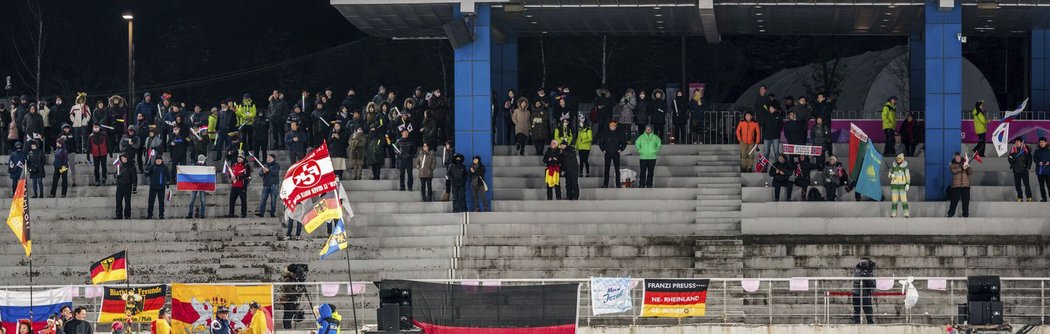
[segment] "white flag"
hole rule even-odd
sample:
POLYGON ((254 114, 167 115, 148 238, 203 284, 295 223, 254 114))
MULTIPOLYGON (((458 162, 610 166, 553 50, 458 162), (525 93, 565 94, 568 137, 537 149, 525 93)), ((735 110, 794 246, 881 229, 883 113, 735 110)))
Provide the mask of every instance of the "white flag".
POLYGON ((997 153, 999 157, 1001 157, 1008 153, 1009 147, 1009 122, 1000 123, 993 133, 992 137, 994 146, 997 153))
POLYGON ((631 310, 633 306, 630 283, 630 277, 622 278, 591 277, 592 314, 596 315, 625 312, 631 310))

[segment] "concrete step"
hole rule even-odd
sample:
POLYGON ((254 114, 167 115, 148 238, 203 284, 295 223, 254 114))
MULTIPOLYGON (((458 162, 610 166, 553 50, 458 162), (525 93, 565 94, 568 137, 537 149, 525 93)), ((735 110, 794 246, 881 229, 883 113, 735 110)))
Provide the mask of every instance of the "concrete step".
POLYGON ((570 221, 574 224, 605 224, 611 226, 618 224, 623 225, 634 225, 639 223, 651 226, 655 226, 671 224, 691 224, 698 213, 691 211, 568 211, 564 212, 492 212, 470 213, 469 218, 470 226, 506 224, 524 224, 557 226, 570 221))
MULTIPOLYGON (((718 148, 705 148, 704 145, 674 145, 664 144, 661 148, 660 155, 694 155, 705 149, 710 150, 714 150, 718 148)), ((493 148, 493 154, 497 156, 511 156, 516 154, 515 145, 495 145, 493 148)), ((627 146, 623 153, 636 155, 637 151, 634 145, 627 145, 627 146)), ((595 156, 600 156, 603 152, 596 147, 592 147, 593 149, 591 154, 595 156)), ((534 153, 533 147, 526 148, 526 153, 534 153)))
POLYGON ((634 277, 657 278, 669 278, 692 277, 693 269, 687 268, 642 269, 636 268, 574 268, 568 267, 537 270, 491 269, 456 269, 455 278, 472 279, 545 279, 562 278, 599 277, 634 277))
MULTIPOLYGON (((728 166, 672 166, 662 165, 658 163, 654 169, 655 177, 695 177, 700 170, 721 171, 726 171, 727 168, 732 169, 728 166)), ((540 166, 533 167, 505 167, 493 168, 493 176, 498 178, 503 177, 540 177, 544 175, 545 168, 540 166)), ((641 173, 636 160, 621 165, 621 168, 627 168, 633 170, 637 173, 641 173)), ((604 175, 604 169, 601 169, 592 167, 592 176, 600 176, 604 175)))
MULTIPOLYGON (((971 188, 971 201, 976 202, 1016 202, 1016 192, 1014 186, 975 186, 971 188)), ((771 202, 773 198, 774 189, 763 187, 744 187, 742 195, 745 203, 754 203, 771 202)), ((912 185, 907 193, 909 201, 925 201, 925 187, 912 185)), ((837 188, 838 201, 855 201, 854 192, 846 192, 845 188, 837 188)), ((883 200, 888 202, 890 193, 890 186, 882 186, 883 200)), ((801 189, 793 186, 792 197, 793 200, 799 200, 801 195, 801 189)), ((1040 196, 1036 189, 1033 195, 1034 200, 1039 200, 1040 196)), ((817 189, 823 194, 824 190, 822 187, 817 189)))
MULTIPOLYGON (((759 203, 744 203, 742 207, 743 217, 751 218, 766 217, 778 217, 782 218, 803 217, 851 218, 858 217, 888 217, 890 213, 890 203, 854 202, 850 197, 850 201, 838 202, 781 202, 759 203)), ((991 218, 1015 218, 1046 217, 1050 216, 1050 206, 1040 202, 970 202, 970 218, 984 217, 991 218)), ((946 202, 920 202, 914 201, 909 203, 909 209, 912 217, 940 217, 945 215, 950 205, 946 202)), ((961 204, 956 211, 956 215, 961 216, 961 204)))
POLYGON ((529 235, 507 236, 477 236, 469 235, 462 238, 463 246, 519 246, 536 247, 559 246, 563 247, 580 246, 607 246, 611 245, 624 246, 644 246, 648 247, 663 246, 671 246, 686 249, 693 249, 693 237, 666 235, 668 236, 627 236, 605 235, 529 235))
POLYGON ((739 218, 741 215, 740 211, 697 211, 695 215, 696 218, 739 218))
POLYGON ((593 258, 599 257, 604 258, 670 257, 688 257, 694 254, 687 248, 675 246, 623 245, 557 246, 500 246, 478 245, 464 245, 460 253, 462 258, 502 259, 513 258, 539 258, 562 257, 593 258))
POLYGON ((522 270, 526 269, 541 270, 560 268, 586 269, 590 268, 597 269, 615 268, 624 269, 640 269, 644 268, 655 269, 688 267, 693 264, 694 257, 635 257, 619 258, 597 257, 548 257, 526 258, 504 258, 492 259, 462 258, 458 260, 459 269, 491 269, 522 270))
POLYGON ((954 235, 958 236, 991 235, 1019 236, 1024 235, 1050 235, 1050 218, 1010 218, 1008 222, 1002 222, 998 224, 988 224, 989 220, 982 218, 898 218, 894 219, 880 218, 802 218, 786 219, 778 218, 743 218, 741 224, 742 234, 771 235, 922 235, 935 236, 954 235))
POLYGON ((692 223, 676 224, 648 224, 640 220, 637 224, 607 224, 575 223, 563 225, 553 224, 472 224, 466 226, 466 235, 470 236, 493 235, 589 235, 593 236, 604 235, 646 236, 683 235, 695 235, 697 231, 697 225, 692 223))
MULTIPOLYGON (((586 188, 580 190, 580 199, 585 201, 596 200, 680 200, 695 199, 699 191, 694 188, 654 188, 648 189, 644 188, 616 189, 586 188)), ((515 200, 528 200, 533 201, 546 199, 546 191, 543 187, 538 189, 496 189, 494 195, 494 200, 500 201, 515 200)))
POLYGON ((536 200, 532 201, 493 201, 493 212, 541 212, 590 211, 693 211, 696 207, 696 202, 692 200, 612 200, 590 201, 557 201, 536 200))
MULTIPOLYGON (((739 165, 739 160, 738 156, 735 160, 718 160, 704 159, 698 155, 670 155, 660 154, 657 159, 658 165, 675 166, 695 166, 699 165, 703 166, 712 165, 739 165)), ((546 165, 542 160, 542 156, 530 155, 524 156, 494 156, 493 168, 516 167, 542 167, 546 165)), ((604 167, 604 157, 599 151, 596 156, 592 150, 591 155, 588 160, 593 167, 604 167)), ((626 156, 621 156, 621 162, 626 159, 637 163, 638 155, 628 155, 626 156)), ((580 156, 576 156, 578 162, 583 162, 578 160, 580 156)))
POLYGON ((702 184, 699 188, 700 192, 700 195, 737 195, 741 194, 741 187, 727 188, 717 188, 707 187, 702 184))
MULTIPOLYGON (((546 185, 545 180, 537 175, 517 177, 495 177, 493 181, 493 187, 499 189, 545 189, 546 185)), ((654 188, 686 188, 691 186, 695 186, 701 184, 699 178, 691 177, 666 177, 664 178, 656 177, 653 181, 654 188)), ((604 180, 592 167, 592 176, 579 178, 579 184, 581 188, 599 188, 604 180)), ((739 188, 739 183, 732 185, 739 188)), ((565 181, 563 177, 562 182, 563 186, 565 181)), ((443 186, 439 187, 434 188, 443 189, 443 186)), ((615 184, 611 180, 610 185, 615 184)), ((610 178, 615 178, 612 174, 610 178)))

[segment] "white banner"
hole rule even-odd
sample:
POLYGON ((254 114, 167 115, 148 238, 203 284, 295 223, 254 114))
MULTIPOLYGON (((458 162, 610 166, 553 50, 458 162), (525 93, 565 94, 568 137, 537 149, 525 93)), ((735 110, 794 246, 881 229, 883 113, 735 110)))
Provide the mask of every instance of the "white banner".
POLYGON ((617 278, 591 277, 591 284, 592 314, 597 315, 626 312, 633 309, 633 304, 631 296, 630 278, 617 278))

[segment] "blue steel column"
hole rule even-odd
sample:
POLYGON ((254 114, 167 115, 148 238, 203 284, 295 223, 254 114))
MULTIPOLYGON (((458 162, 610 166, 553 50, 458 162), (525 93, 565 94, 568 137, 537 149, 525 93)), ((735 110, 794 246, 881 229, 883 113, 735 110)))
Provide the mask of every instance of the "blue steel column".
POLYGON ((961 119, 962 103, 961 99, 962 77, 961 53, 962 45, 957 36, 962 30, 962 13, 961 4, 957 0, 951 11, 940 11, 936 1, 926 3, 925 14, 925 100, 926 105, 925 188, 926 201, 944 200, 946 187, 950 185, 951 177, 947 164, 955 152, 961 150, 961 119))
POLYGON ((1046 111, 1050 110, 1050 30, 1033 30, 1031 36, 1031 98, 1031 110, 1036 111, 1046 111))
MULTIPOLYGON (((491 9, 489 4, 477 4, 476 15, 473 19, 475 41, 471 43, 454 50, 454 66, 455 78, 454 101, 455 123, 455 143, 457 151, 466 157, 466 163, 468 170, 473 156, 479 156, 484 164, 491 167, 493 154, 492 107, 492 72, 491 9)), ((492 190, 492 180, 493 168, 488 168, 485 177, 487 183, 492 190)), ((456 7, 456 18, 463 18, 460 9, 456 7)), ((467 191, 468 203, 472 203, 471 192, 467 191)), ((491 192, 487 201, 491 201, 491 192)))

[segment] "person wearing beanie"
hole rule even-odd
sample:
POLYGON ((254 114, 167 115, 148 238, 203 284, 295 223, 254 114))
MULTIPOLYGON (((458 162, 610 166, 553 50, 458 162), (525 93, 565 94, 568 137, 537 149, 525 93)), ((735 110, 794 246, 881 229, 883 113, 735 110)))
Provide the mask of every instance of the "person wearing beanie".
POLYGON ((1033 152, 1032 156, 1036 166, 1037 186, 1039 188, 1041 196, 1041 202, 1047 202, 1047 194, 1050 189, 1050 148, 1048 145, 1047 138, 1043 137, 1039 138, 1038 148, 1033 152))
POLYGON ((86 100, 87 96, 85 93, 78 93, 74 101, 74 105, 70 109, 68 115, 69 120, 72 122, 71 126, 77 141, 68 143, 76 146, 75 151, 80 152, 86 151, 86 146, 88 134, 88 130, 91 122, 91 109, 88 105, 86 100))
POLYGON ((246 93, 242 95, 242 101, 239 103, 234 103, 235 109, 236 125, 236 129, 239 133, 239 135, 245 146, 243 149, 245 152, 252 151, 254 147, 254 125, 257 115, 257 109, 250 94, 246 93))
POLYGON ((907 192, 910 188, 910 172, 907 162, 903 153, 897 155, 895 161, 890 165, 888 177, 890 181, 891 205, 891 218, 896 218, 898 214, 898 206, 900 206, 903 212, 903 216, 907 219, 910 215, 907 196, 907 192))
MULTIPOLYGON (((189 219, 192 218, 206 218, 205 211, 207 192, 201 190, 191 191, 189 205, 187 214, 185 218, 189 219)), ((197 156, 195 166, 206 166, 206 160, 207 158, 205 154, 201 154, 197 156)))
POLYGON ((7 163, 8 167, 8 173, 11 183, 12 195, 15 190, 17 183, 22 177, 26 162, 22 149, 22 142, 14 142, 14 148, 10 153, 7 163))
POLYGON ((546 200, 562 200, 560 178, 562 171, 561 165, 562 155, 558 140, 551 140, 549 149, 544 153, 543 161, 546 167, 544 171, 544 179, 546 186, 546 200))
POLYGON ((131 195, 134 191, 134 185, 137 181, 137 174, 134 163, 129 159, 129 155, 125 154, 121 154, 117 163, 115 177, 117 183, 116 196, 116 219, 131 219, 131 195))
POLYGON ((639 155, 640 167, 641 170, 639 178, 640 187, 645 188, 652 188, 657 156, 661 149, 662 143, 661 138, 654 134, 653 125, 646 125, 645 132, 636 139, 635 145, 639 155))
POLYGON ((263 177, 263 187, 260 202, 257 210, 255 214, 258 217, 263 217, 268 199, 270 203, 270 217, 276 217, 275 214, 281 180, 280 167, 276 160, 276 155, 269 153, 266 157, 266 163, 261 167, 260 176, 263 177))
POLYGON ((239 199, 241 204, 240 209, 240 218, 246 218, 247 214, 247 196, 246 192, 251 178, 251 167, 247 162, 243 154, 236 156, 236 162, 230 165, 229 169, 231 188, 227 218, 233 218, 237 201, 239 199))
MULTIPOLYGON (((60 140, 64 141, 64 147, 66 152, 69 171, 69 178, 72 178, 72 186, 76 188, 76 155, 79 144, 75 141, 77 140, 72 132, 72 127, 68 124, 62 124, 60 131, 56 136, 56 143, 60 140)), ((91 155, 87 154, 90 162, 91 155)))
POLYGON ((32 182, 33 198, 42 198, 44 195, 44 188, 42 180, 46 176, 45 170, 46 156, 37 141, 30 141, 30 149, 26 158, 28 166, 29 176, 32 182))
POLYGON ((952 175, 952 179, 949 191, 950 206, 946 217, 954 217, 957 206, 961 199, 962 205, 962 217, 969 217, 970 187, 970 177, 971 171, 969 161, 963 159, 959 152, 955 152, 952 160, 949 164, 949 168, 952 175))
POLYGON ((823 164, 824 187, 825 191, 825 200, 831 202, 836 201, 838 187, 849 183, 848 175, 840 162, 835 155, 830 155, 825 164, 823 164))
POLYGON ((615 188, 620 188, 622 184, 620 180, 620 153, 626 149, 627 141, 622 129, 618 129, 618 122, 612 121, 608 123, 608 129, 599 139, 598 147, 604 152, 604 170, 602 188, 609 188, 609 177, 614 175, 613 183, 615 188), (610 168, 614 169, 610 173, 610 168))
POLYGON ((1018 137, 1014 139, 1014 145, 1011 149, 1008 156, 1008 160, 1010 168, 1013 173, 1015 189, 1018 203, 1026 199, 1030 202, 1033 201, 1033 198, 1029 180, 1029 172, 1033 161, 1031 151, 1027 145, 1023 141, 1023 137, 1018 137))
POLYGON ((149 192, 148 199, 147 214, 143 219, 153 219, 153 215, 154 203, 156 202, 159 207, 159 219, 164 219, 164 208, 165 192, 170 181, 170 175, 167 168, 164 164, 163 158, 159 155, 153 157, 153 164, 149 165, 144 175, 149 179, 149 192))
MULTIPOLYGON (((190 147, 190 138, 187 136, 193 136, 182 131, 182 127, 178 126, 174 126, 168 136, 167 141, 166 150, 169 154, 171 163, 169 173, 172 176, 176 175, 177 171, 177 166, 185 164, 188 151, 190 147)), ((169 178, 169 184, 174 184, 174 178, 169 178)))
POLYGON ((56 197, 56 192, 59 180, 61 180, 62 190, 62 196, 64 199, 67 195, 68 189, 68 177, 70 170, 69 154, 65 146, 66 140, 60 137, 56 142, 53 163, 54 170, 50 192, 50 197, 56 197))
POLYGON ((456 153, 452 159, 450 164, 446 167, 446 176, 449 180, 454 213, 466 212, 467 210, 465 191, 466 183, 468 175, 464 162, 464 155, 456 153))
POLYGON ((125 327, 123 323, 119 321, 116 321, 111 324, 112 334, 124 334, 125 331, 125 327))

